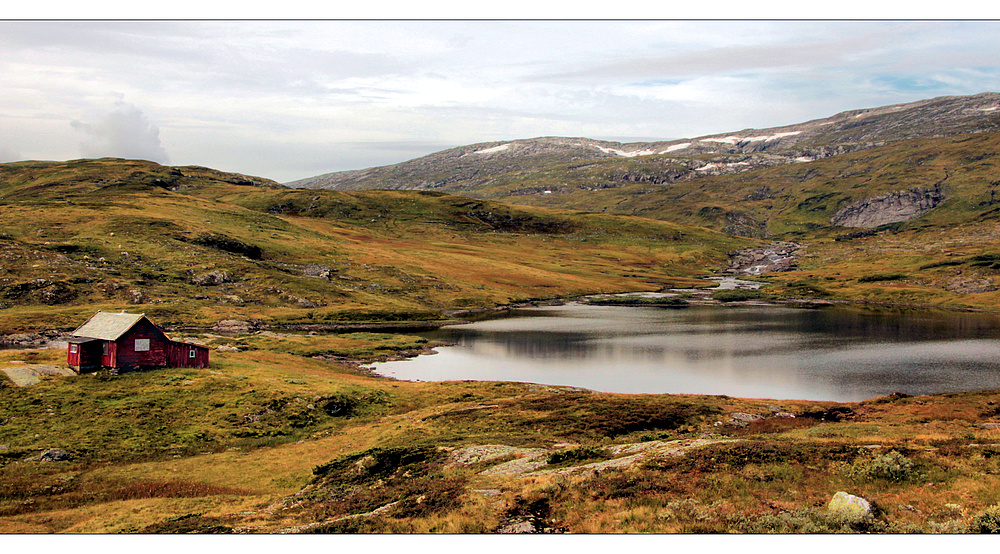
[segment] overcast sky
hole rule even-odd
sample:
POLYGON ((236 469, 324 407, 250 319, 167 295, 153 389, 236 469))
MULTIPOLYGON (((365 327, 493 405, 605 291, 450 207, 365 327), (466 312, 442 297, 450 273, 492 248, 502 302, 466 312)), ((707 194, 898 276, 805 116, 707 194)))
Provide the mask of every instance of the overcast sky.
POLYGON ((328 172, 396 163, 450 147, 482 142, 546 136, 575 136, 622 141, 663 140, 796 123, 849 110, 943 96, 1000 91, 1000 21, 70 21, 0 21, 0 162, 28 159, 60 160, 106 156, 141 158, 174 165, 199 165, 287 181, 328 172))

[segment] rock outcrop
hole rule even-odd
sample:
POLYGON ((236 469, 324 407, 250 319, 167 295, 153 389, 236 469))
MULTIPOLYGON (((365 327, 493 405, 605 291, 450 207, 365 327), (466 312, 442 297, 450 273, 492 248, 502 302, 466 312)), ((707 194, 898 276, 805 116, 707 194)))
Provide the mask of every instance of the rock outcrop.
POLYGON ((913 189, 906 191, 898 191, 856 202, 836 212, 831 220, 831 224, 845 227, 872 228, 891 223, 903 222, 921 216, 941 204, 946 198, 940 186, 929 189, 913 189))
POLYGON ((796 263, 803 245, 793 242, 776 242, 764 247, 753 247, 744 249, 736 253, 730 258, 729 265, 725 273, 740 275, 758 275, 766 273, 789 271, 796 269, 796 263))

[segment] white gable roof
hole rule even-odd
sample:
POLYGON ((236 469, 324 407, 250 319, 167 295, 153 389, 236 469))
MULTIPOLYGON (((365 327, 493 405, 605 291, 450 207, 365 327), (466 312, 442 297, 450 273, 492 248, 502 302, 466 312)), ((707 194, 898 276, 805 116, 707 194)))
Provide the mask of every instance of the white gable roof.
POLYGON ((115 341, 145 317, 144 314, 116 313, 99 311, 71 334, 77 337, 84 337, 115 341))

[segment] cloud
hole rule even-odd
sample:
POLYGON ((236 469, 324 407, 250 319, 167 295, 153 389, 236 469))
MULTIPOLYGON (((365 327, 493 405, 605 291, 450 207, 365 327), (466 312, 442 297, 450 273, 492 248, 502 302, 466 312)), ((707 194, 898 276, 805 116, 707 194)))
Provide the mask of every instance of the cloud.
POLYGON ((150 122, 141 109, 134 105, 123 101, 118 101, 113 110, 94 123, 87 123, 76 120, 71 121, 71 127, 89 136, 80 145, 81 156, 89 158, 104 157, 116 157, 149 160, 164 164, 169 163, 169 156, 161 144, 158 127, 150 122))

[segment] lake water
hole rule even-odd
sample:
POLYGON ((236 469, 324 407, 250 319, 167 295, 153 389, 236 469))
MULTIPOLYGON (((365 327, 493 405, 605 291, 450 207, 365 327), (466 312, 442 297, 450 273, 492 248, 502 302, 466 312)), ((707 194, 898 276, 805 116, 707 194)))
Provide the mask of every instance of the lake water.
POLYGON ((517 310, 512 317, 443 328, 424 336, 456 344, 436 349, 439 354, 375 365, 377 373, 399 379, 427 381, 462 380, 516 381, 581 387, 597 391, 627 393, 693 393, 755 398, 855 401, 893 393, 919 394, 1000 388, 1000 318, 993 315, 931 311, 873 311, 844 308, 801 309, 769 306, 695 307, 680 309, 573 305, 517 310))

